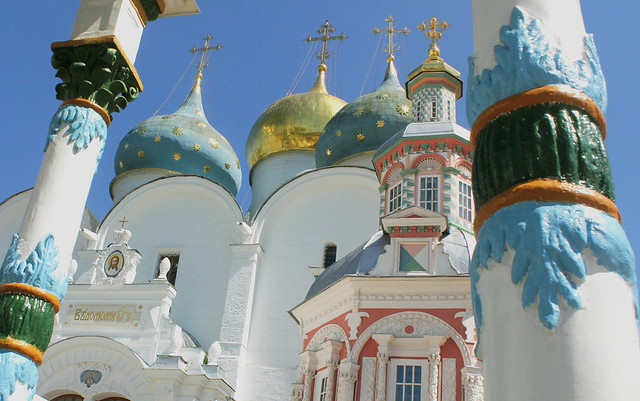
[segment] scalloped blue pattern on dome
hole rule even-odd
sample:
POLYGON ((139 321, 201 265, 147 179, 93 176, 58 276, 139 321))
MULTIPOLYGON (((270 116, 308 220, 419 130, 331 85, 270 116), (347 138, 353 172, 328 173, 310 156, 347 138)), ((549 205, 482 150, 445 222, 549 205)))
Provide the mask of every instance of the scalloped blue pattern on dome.
POLYGON ((404 89, 400 84, 393 63, 389 63, 385 77, 381 85, 374 91, 359 97, 346 105, 327 123, 316 145, 315 157, 316 161, 316 167, 323 167, 332 165, 352 156, 365 152, 374 152, 388 139, 411 122, 411 101, 407 99, 404 89))
POLYGON ((114 164, 116 175, 138 169, 163 169, 183 174, 198 175, 220 184, 234 196, 238 193, 241 182, 241 169, 236 153, 228 142, 207 120, 204 114, 201 100, 199 82, 197 82, 180 108, 174 114, 163 116, 154 116, 140 123, 123 138, 117 150, 114 164))

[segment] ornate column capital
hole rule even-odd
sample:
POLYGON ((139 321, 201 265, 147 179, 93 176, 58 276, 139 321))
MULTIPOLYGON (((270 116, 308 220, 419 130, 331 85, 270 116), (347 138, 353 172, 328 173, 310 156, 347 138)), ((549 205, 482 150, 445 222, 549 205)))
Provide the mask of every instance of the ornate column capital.
POLYGON ((66 103, 79 103, 84 106, 94 108, 109 122, 112 113, 121 111, 131 102, 136 99, 143 86, 135 68, 123 51, 115 35, 104 37, 74 40, 63 42, 54 42, 51 46, 53 53, 51 61, 53 68, 57 70, 56 76, 63 81, 56 86, 56 98, 66 103), (101 114, 100 109, 105 110, 101 114))

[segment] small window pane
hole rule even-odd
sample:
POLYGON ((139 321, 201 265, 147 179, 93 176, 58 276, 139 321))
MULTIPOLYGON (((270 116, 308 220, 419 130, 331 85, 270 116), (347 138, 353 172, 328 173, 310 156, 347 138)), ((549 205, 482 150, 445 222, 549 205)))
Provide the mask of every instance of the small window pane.
POLYGON ((414 386, 414 396, 413 401, 420 401, 421 395, 421 386, 417 385, 419 386, 414 386))
POLYGON ((421 373, 422 367, 420 366, 415 366, 414 383, 421 383, 421 377, 422 371, 421 373))
POLYGON ((407 366, 406 369, 404 382, 407 383, 412 383, 413 370, 413 366, 407 366))

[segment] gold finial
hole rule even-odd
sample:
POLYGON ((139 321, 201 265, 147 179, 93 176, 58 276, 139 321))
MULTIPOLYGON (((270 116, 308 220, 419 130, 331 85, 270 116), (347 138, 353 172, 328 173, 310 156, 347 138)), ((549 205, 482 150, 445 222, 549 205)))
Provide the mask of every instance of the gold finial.
POLYGON ((425 32, 427 38, 431 38, 431 42, 429 50, 429 60, 436 60, 440 59, 440 51, 437 45, 437 43, 441 38, 444 30, 451 25, 445 21, 432 16, 426 23, 422 22, 417 28, 424 32, 425 32))
POLYGON ((327 58, 328 58, 332 55, 332 51, 328 52, 326 46, 328 41, 333 40, 338 40, 342 41, 348 37, 342 33, 337 36, 331 36, 329 35, 337 30, 326 20, 324 24, 320 26, 320 30, 315 31, 323 36, 317 37, 313 37, 309 35, 303 40, 310 44, 313 41, 323 41, 321 53, 316 53, 316 57, 321 60, 321 65, 324 65, 327 58))
POLYGON ((223 46, 219 43, 214 46, 209 46, 209 41, 214 38, 210 34, 206 34, 208 35, 202 39, 206 42, 202 48, 196 48, 195 46, 188 51, 193 54, 198 52, 202 52, 201 60, 197 66, 198 72, 196 76, 198 79, 202 79, 202 72, 204 68, 208 67, 209 64, 205 61, 205 57, 207 52, 214 50, 219 51, 223 46))
POLYGON ((411 31, 405 27, 400 30, 395 30, 392 22, 396 20, 390 16, 385 20, 388 24, 387 29, 380 29, 376 27, 371 31, 375 34, 380 33, 387 34, 388 38, 388 48, 383 50, 389 53, 387 61, 394 61, 394 52, 399 49, 399 45, 395 45, 393 39, 393 35, 397 33, 402 33, 406 35, 411 31))

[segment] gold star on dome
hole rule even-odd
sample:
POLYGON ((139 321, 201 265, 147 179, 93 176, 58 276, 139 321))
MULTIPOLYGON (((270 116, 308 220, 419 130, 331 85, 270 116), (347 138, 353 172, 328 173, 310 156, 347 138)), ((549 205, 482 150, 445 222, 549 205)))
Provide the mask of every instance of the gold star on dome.
POLYGON ((144 158, 145 155, 143 150, 139 150, 137 154, 139 158, 144 158))
POLYGON ((210 171, 211 167, 209 165, 205 165, 203 168, 203 170, 205 173, 210 171))
POLYGON ((129 147, 129 143, 125 143, 124 148, 124 149, 128 149, 129 147))
POLYGON ((339 137, 343 136, 342 135, 342 131, 341 130, 337 130, 336 132, 336 136, 339 137))
POLYGON ((183 134, 184 130, 182 127, 178 126, 177 126, 173 128, 173 133, 176 135, 181 136, 183 134))
POLYGON ((352 112, 353 116, 359 116, 363 114, 364 110, 361 108, 357 108, 352 112))
POLYGON ((164 120, 167 120, 171 118, 171 115, 164 115, 166 116, 162 116, 163 121, 164 120))
POLYGON ((381 128, 385 126, 385 121, 383 120, 379 120, 376 122, 376 126, 379 128, 381 128))
POLYGON ((124 165, 122 161, 119 161, 119 164, 120 168, 124 168, 124 165))
POLYGON ((157 134, 156 136, 155 134, 154 141, 155 142, 160 142, 161 140, 161 136, 157 134))
POLYGON ((175 161, 179 161, 181 158, 181 154, 179 152, 175 152, 172 157, 173 157, 174 162, 175 161))
POLYGON ((326 150, 326 155, 329 156, 333 155, 332 154, 332 151, 329 149, 326 150))
POLYGON ((239 170, 240 167, 240 164, 238 159, 236 159, 236 166, 239 170))
POLYGON ((212 148, 217 149, 219 146, 219 144, 217 140, 213 139, 209 139, 208 143, 212 148))
POLYGON ((197 125, 204 128, 205 126, 206 128, 206 124, 203 122, 199 121, 198 123, 197 121, 197 125))
POLYGON ((361 142, 365 140, 365 135, 361 133, 359 133, 356 135, 356 139, 360 142, 361 142))
POLYGON ((388 98, 390 96, 388 92, 383 92, 375 96, 377 97, 377 98, 382 100, 388 98))
POLYGON ((396 111, 398 114, 405 115, 409 114, 409 107, 406 105, 396 105, 396 111))
POLYGON ((201 146, 197 143, 196 142, 193 146, 194 151, 199 151, 201 148, 201 146))
POLYGON ((229 162, 225 162, 225 167, 226 169, 230 169, 230 164, 229 162))
POLYGON ((196 115, 200 116, 204 116, 204 113, 201 111, 200 110, 196 110, 195 113, 196 115))
POLYGON ((138 135, 143 135, 146 131, 147 130, 146 126, 144 126, 140 127, 137 131, 138 135))

